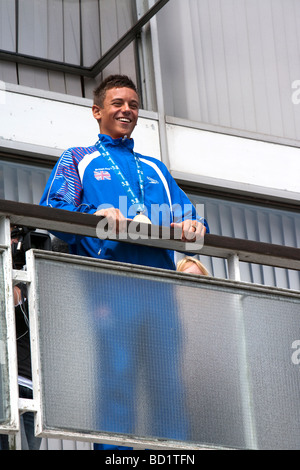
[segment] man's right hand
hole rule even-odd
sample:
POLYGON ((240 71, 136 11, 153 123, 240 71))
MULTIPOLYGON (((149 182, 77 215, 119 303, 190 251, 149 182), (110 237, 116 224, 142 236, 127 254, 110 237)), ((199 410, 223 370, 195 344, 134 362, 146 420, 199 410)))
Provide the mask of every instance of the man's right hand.
POLYGON ((127 219, 123 215, 119 209, 113 208, 109 208, 105 209, 99 209, 101 210, 95 212, 94 215, 99 216, 103 216, 107 219, 108 227, 109 231, 114 232, 117 234, 123 232, 127 231, 127 219))

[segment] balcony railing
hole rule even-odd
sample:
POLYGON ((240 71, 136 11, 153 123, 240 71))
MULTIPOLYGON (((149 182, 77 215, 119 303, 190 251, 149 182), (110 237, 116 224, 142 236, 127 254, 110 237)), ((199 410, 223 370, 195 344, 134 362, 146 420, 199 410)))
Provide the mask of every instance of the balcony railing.
POLYGON ((1 286, 2 290, 0 321, 6 335, 1 336, 2 410, 0 417, 0 431, 17 435, 19 430, 19 413, 30 409, 36 413, 36 432, 41 436, 110 443, 156 449, 267 448, 300 449, 299 375, 300 339, 300 292, 239 281, 239 261, 300 270, 300 249, 206 234, 203 248, 181 242, 174 231, 167 232, 162 228, 145 225, 129 225, 124 243, 138 243, 203 254, 227 259, 230 279, 220 279, 75 256, 62 253, 34 250, 27 252, 27 271, 13 270, 11 266, 10 239, 10 224, 95 236, 98 219, 94 216, 1 200, 0 211, 1 286), (20 281, 28 283, 34 393, 34 400, 18 400, 14 313, 12 298, 12 285, 20 281))
MULTIPOLYGON (((129 226, 128 237, 123 242, 137 243, 164 248, 174 249, 176 251, 188 251, 192 254, 199 254, 223 258, 228 260, 229 266, 229 277, 235 279, 239 278, 237 270, 238 266, 237 261, 247 262, 290 269, 300 270, 300 249, 292 247, 210 234, 206 234, 203 247, 194 249, 192 242, 189 246, 180 241, 179 233, 171 229, 164 232, 164 228, 151 225, 131 223, 131 232, 129 226), (140 236, 139 240, 130 236, 136 234, 138 224, 140 236), (165 234, 170 235, 167 239, 165 234)), ((73 213, 52 208, 45 208, 40 206, 12 201, 0 200, 0 215, 9 217, 12 224, 23 225, 36 228, 92 236, 96 236, 96 227, 100 219, 88 214, 73 213)))

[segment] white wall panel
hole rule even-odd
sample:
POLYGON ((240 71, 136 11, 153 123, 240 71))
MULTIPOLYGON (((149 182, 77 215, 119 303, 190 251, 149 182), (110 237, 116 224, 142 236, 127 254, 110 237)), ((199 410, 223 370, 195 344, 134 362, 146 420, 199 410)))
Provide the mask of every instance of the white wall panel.
POLYGON ((199 175, 200 181, 203 176, 250 186, 255 190, 255 186, 293 192, 295 193, 295 199, 300 196, 300 149, 298 148, 280 145, 206 131, 168 124, 167 130, 170 164, 172 170, 194 175, 199 175))
MULTIPOLYGON (((18 145, 22 144, 45 147, 49 149, 55 149, 59 152, 73 146, 87 146, 92 145, 96 142, 99 129, 97 122, 91 114, 92 100, 81 100, 81 104, 73 104, 53 99, 49 99, 6 91, 4 103, 0 105, 1 124, 0 129, 0 146, 5 147, 6 142, 10 149, 12 144, 18 145)), ((154 156, 160 159, 160 146, 157 120, 140 117, 133 135, 135 142, 136 151, 148 155, 154 156)), ((48 96, 54 98, 54 93, 48 96)))
MULTIPOLYGON (((287 192, 294 193, 295 199, 299 199, 300 191, 300 149, 296 148, 195 129, 177 125, 167 124, 167 135, 171 170, 200 177, 205 177, 217 179, 227 184, 246 185, 254 191, 257 187, 287 192)), ((5 147, 5 140, 11 146, 12 142, 27 144, 61 150, 73 146, 82 146, 94 144, 98 132, 98 126, 92 115, 91 109, 92 101, 86 100, 79 104, 66 103, 53 98, 61 95, 50 94, 49 99, 13 92, 6 89, 4 102, 1 106, 1 125, 0 132, 1 146, 5 147)), ((133 135, 139 152, 160 158, 160 146, 157 120, 140 117, 137 127, 133 135)))

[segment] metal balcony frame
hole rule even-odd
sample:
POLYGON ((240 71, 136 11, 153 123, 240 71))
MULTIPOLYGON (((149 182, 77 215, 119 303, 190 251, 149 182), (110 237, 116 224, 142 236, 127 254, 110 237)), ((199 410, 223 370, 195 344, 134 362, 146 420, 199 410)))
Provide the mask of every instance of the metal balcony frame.
MULTIPOLYGON (((5 257, 5 287, 8 294, 6 298, 6 305, 8 324, 8 345, 11 403, 11 419, 9 425, 0 427, 2 432, 8 432, 15 448, 21 448, 19 425, 19 414, 28 411, 36 412, 40 410, 39 395, 34 400, 18 399, 16 349, 13 302, 11 286, 15 283, 21 282, 32 283, 30 275, 33 269, 34 255, 28 254, 28 271, 19 271, 11 269, 10 236, 10 223, 41 229, 60 231, 96 237, 96 226, 101 218, 86 214, 74 213, 62 210, 12 201, 0 200, 0 250, 5 257)), ((250 289, 255 291, 277 293, 289 297, 299 298, 299 291, 240 282, 239 261, 261 264, 289 269, 300 270, 300 248, 272 245, 265 243, 207 234, 205 237, 203 249, 193 249, 193 243, 190 243, 190 253, 198 253, 227 259, 228 265, 229 280, 190 276, 191 282, 199 282, 230 285, 250 289)), ((128 224, 127 238, 121 239, 126 243, 135 243, 172 249, 176 251, 186 251, 186 243, 182 243, 175 231, 170 231, 170 239, 164 238, 164 232, 161 227, 149 226, 148 224, 137 224, 133 227, 128 224), (142 237, 138 240, 133 239, 130 235, 135 232, 137 226, 142 237), (155 237, 151 238, 154 232, 155 237)), ((84 440, 84 435, 66 433, 57 437, 78 440, 84 440)), ((166 270, 159 270, 167 278, 172 275, 166 270)), ((54 254, 50 255, 67 258, 73 255, 54 254)), ((140 440, 136 442, 137 449, 143 447, 140 440)), ((255 440, 250 432, 248 437, 250 443, 255 440)), ((176 277, 185 277, 185 273, 176 273, 176 277)), ((124 269, 130 270, 130 265, 124 265, 124 269)), ((135 266, 142 274, 144 270, 135 266)), ((149 273, 156 270, 149 267, 149 273)), ((211 448, 209 445, 202 448, 211 448)), ((83 264, 85 259, 81 256, 83 264)), ((33 356, 37 357, 36 351, 33 356)), ((95 263, 100 261, 95 259, 95 263)))

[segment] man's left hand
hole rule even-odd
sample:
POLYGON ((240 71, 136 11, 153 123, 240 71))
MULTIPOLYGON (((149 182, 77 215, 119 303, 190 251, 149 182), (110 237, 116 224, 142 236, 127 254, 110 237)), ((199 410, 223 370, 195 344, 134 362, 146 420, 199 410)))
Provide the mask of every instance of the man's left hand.
POLYGON ((186 220, 180 223, 171 223, 171 227, 178 228, 182 230, 181 240, 184 241, 190 242, 194 242, 204 237, 204 236, 206 232, 206 227, 200 222, 196 220, 186 220))

